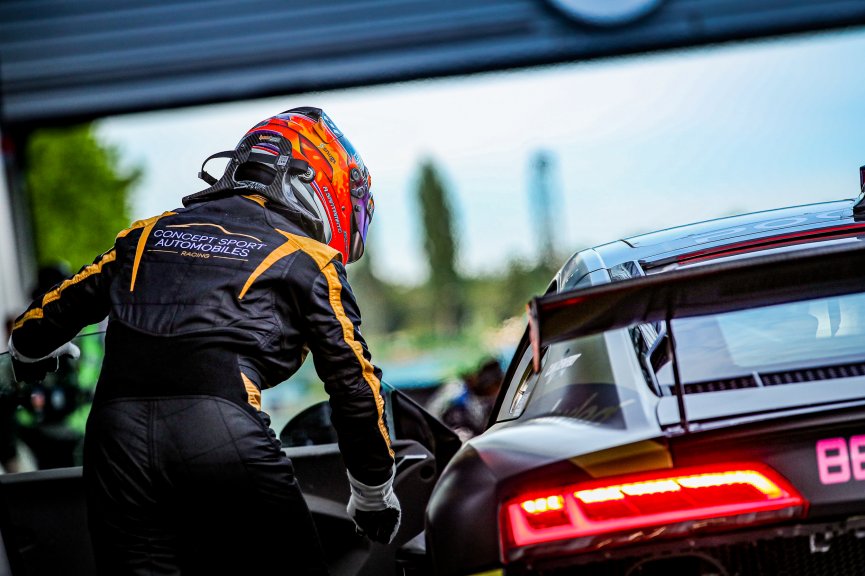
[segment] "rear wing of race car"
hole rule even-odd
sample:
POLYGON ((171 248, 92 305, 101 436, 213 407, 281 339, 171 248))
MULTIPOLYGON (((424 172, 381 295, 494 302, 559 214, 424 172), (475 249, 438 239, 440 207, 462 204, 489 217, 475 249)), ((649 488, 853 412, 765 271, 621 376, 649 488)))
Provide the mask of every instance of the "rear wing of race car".
MULTIPOLYGON (((667 322, 667 334, 672 335, 670 320, 825 297, 839 296, 865 291, 865 243, 848 244, 751 257, 746 259, 703 265, 594 287, 534 298, 528 305, 529 327, 535 372, 540 370, 541 351, 547 345, 618 328, 653 322, 667 322)), ((671 346, 673 373, 683 427, 688 428, 684 410, 684 388, 679 376, 674 346, 671 346)))

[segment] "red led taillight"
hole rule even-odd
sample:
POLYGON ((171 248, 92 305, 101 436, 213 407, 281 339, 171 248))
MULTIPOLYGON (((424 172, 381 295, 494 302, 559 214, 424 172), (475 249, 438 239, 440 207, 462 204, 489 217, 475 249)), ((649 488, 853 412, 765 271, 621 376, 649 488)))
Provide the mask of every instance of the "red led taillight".
POLYGON ((584 483, 512 499, 504 505, 505 540, 512 560, 514 550, 527 546, 562 541, 568 550, 576 551, 664 536, 674 536, 705 529, 723 529, 775 521, 803 515, 808 502, 778 473, 764 465, 752 463, 737 464, 659 471, 654 473, 618 477, 584 483))

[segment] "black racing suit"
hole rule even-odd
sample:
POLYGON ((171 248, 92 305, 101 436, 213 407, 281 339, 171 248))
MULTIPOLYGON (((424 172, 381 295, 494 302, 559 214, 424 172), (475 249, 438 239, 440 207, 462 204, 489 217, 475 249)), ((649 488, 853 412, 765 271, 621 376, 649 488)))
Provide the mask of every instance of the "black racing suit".
POLYGON ((337 250, 311 239, 288 215, 272 209, 263 197, 236 195, 197 204, 138 222, 117 236, 114 247, 36 301, 14 322, 13 343, 19 354, 33 358, 43 357, 74 337, 81 328, 109 316, 104 362, 86 432, 84 466, 89 522, 100 574, 257 574, 279 562, 289 574, 317 573, 322 568, 320 548, 308 510, 297 487, 290 461, 282 452, 260 408, 260 390, 283 382, 299 368, 309 350, 329 396, 344 463, 355 478, 368 485, 380 485, 390 477, 393 461, 380 392, 380 371, 371 364, 367 347, 359 331, 360 315, 337 250))

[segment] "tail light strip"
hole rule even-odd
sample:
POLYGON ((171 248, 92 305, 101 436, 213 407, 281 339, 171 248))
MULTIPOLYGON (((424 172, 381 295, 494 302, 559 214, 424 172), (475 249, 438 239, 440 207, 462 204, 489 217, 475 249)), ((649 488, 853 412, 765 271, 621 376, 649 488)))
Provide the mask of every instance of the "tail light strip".
MULTIPOLYGON (((804 513, 807 503, 791 484, 769 467, 755 463, 747 463, 663 471, 579 484, 544 493, 535 493, 510 500, 505 506, 508 543, 515 548, 566 539, 577 539, 597 536, 624 535, 627 541, 639 539, 644 528, 669 526, 690 522, 688 530, 694 530, 709 524, 724 524, 717 522, 699 523, 703 520, 735 517, 735 526, 778 520, 804 513)), ((586 539, 587 547, 593 538, 586 539)))

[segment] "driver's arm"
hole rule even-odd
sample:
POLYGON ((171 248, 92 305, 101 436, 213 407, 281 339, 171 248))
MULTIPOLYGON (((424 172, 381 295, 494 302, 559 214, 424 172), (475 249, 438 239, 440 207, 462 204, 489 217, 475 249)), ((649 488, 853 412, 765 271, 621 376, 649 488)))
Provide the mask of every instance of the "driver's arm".
POLYGON ((381 371, 372 364, 367 345, 359 329, 361 321, 357 303, 347 281, 345 268, 333 252, 327 260, 320 253, 307 258, 299 257, 288 274, 303 318, 305 335, 318 373, 330 397, 333 424, 337 431, 340 450, 347 468, 353 477, 368 485, 380 485, 392 476, 394 461, 385 419, 385 406, 380 390, 381 371))
POLYGON ((94 259, 93 263, 81 268, 78 273, 62 282, 32 302, 25 312, 14 321, 10 341, 18 355, 31 359, 38 359, 51 355, 76 336, 83 327, 99 322, 107 316, 109 309, 108 287, 115 272, 115 249, 113 248, 94 259))

